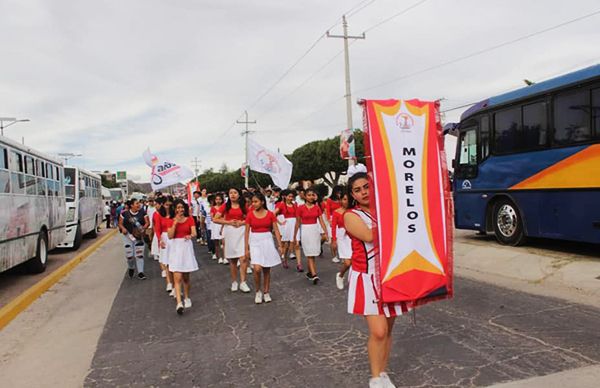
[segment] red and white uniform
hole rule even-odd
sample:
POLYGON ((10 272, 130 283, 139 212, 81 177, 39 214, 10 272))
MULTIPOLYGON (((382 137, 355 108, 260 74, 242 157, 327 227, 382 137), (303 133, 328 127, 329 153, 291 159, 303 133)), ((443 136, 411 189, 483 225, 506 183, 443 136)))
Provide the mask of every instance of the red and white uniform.
POLYGON ((338 257, 341 259, 352 259, 352 243, 350 237, 347 233, 344 224, 344 216, 345 212, 339 213, 341 212, 334 211, 332 215, 331 230, 332 241, 337 241, 337 245, 338 257))
MULTIPOLYGON (((390 304, 381 302, 376 286, 375 269, 375 261, 378 257, 378 253, 374 247, 373 243, 368 243, 350 235, 352 246, 352 266, 349 271, 348 306, 348 313, 359 315, 383 315, 390 317, 401 315, 408 311, 406 303, 402 302, 390 304)), ((349 211, 359 216, 364 223, 371 229, 375 221, 371 215, 361 209, 357 208, 349 211)))
MULTIPOLYGON (((223 229, 223 234, 225 242, 224 255, 226 259, 237 259, 243 257, 245 253, 244 245, 245 231, 245 224, 240 227, 235 227, 231 225, 225 225, 223 229)), ((241 208, 232 208, 227 212, 225 204, 217 211, 222 215, 225 220, 229 221, 234 220, 243 221, 245 220, 245 216, 241 208)))
POLYGON ((154 226, 159 224, 161 216, 160 216, 159 212, 155 210, 152 215, 151 220, 151 224, 154 231, 155 236, 152 240, 151 247, 151 255, 153 255, 155 259, 155 260, 159 260, 160 254, 160 235, 156 233, 155 227, 157 226, 154 226))
POLYGON ((190 272, 198 270, 198 264, 195 255, 191 238, 186 239, 185 237, 191 235, 191 230, 197 226, 193 216, 188 216, 184 223, 178 223, 175 228, 175 233, 172 239, 169 240, 169 270, 172 272, 190 272))
POLYGON ((246 226, 250 228, 249 242, 250 256, 252 259, 252 264, 259 265, 265 268, 270 268, 280 264, 281 259, 275 246, 272 233, 273 227, 273 223, 277 221, 276 216, 269 210, 264 217, 257 217, 254 211, 250 211, 247 215, 246 220, 246 226))
POLYGON ((319 222, 319 218, 322 214, 321 208, 316 204, 309 208, 306 204, 298 207, 297 216, 300 220, 301 224, 301 240, 302 246, 305 256, 310 257, 315 257, 319 255, 321 251, 321 238, 322 228, 319 222))
MULTIPOLYGON (((290 242, 294 240, 294 233, 296 222, 296 217, 298 208, 296 204, 287 205, 284 200, 276 204, 276 210, 278 214, 278 218, 285 223, 281 226, 281 238, 283 242, 290 242), (282 216, 284 220, 281 220, 282 216)), ((296 240, 299 240, 299 232, 296 237, 296 240)))
POLYGON ((173 222, 172 218, 163 217, 159 215, 159 217, 154 224, 154 230, 156 235, 160 240, 160 241, 165 243, 165 248, 160 248, 159 261, 161 263, 167 265, 169 264, 168 260, 169 256, 169 240, 167 230, 172 226, 173 222))
MULTIPOLYGON (((223 229, 223 225, 212 222, 210 226, 211 232, 211 239, 214 240, 219 240, 223 239, 223 235, 222 233, 223 229)), ((216 215, 222 207, 212 206, 210 210, 211 219, 214 220, 216 215)))

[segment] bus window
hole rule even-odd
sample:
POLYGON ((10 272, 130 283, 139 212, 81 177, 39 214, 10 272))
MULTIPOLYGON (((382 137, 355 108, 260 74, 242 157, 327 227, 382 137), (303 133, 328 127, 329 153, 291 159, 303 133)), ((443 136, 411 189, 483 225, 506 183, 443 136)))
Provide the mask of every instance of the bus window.
POLYGON ((455 173, 456 178, 463 179, 469 179, 477 176, 477 166, 478 162, 477 147, 477 126, 472 126, 461 130, 460 136, 458 141, 459 147, 459 153, 458 164, 455 173))
POLYGON ((537 102, 523 106, 523 135, 521 143, 523 148, 529 150, 536 149, 545 146, 547 143, 547 126, 546 102, 537 102))
POLYGON ((592 116, 592 121, 595 133, 595 138, 600 138, 600 88, 592 90, 592 104, 591 108, 592 116))
POLYGON ((489 156, 490 149, 489 142, 490 144, 489 138, 490 134, 489 125, 489 115, 485 115, 481 117, 480 123, 481 155, 481 161, 489 156))
POLYGON ((36 177, 32 175, 26 174, 25 176, 24 174, 26 193, 28 195, 35 195, 37 194, 36 181, 36 177))
POLYGON ((574 143, 583 142, 591 140, 589 101, 589 90, 582 90, 574 92, 562 93, 557 95, 554 100, 554 145, 565 145, 574 143))
POLYGON ((23 169, 23 164, 22 155, 19 153, 11 150, 10 155, 9 163, 11 172, 11 187, 12 193, 17 194, 24 194, 24 178, 22 173, 23 169))
POLYGON ((24 164, 24 171, 26 174, 35 175, 34 161, 33 158, 29 156, 25 156, 24 159, 25 163, 24 164))
POLYGON ((66 202, 73 202, 75 199, 75 188, 76 178, 75 169, 71 168, 64 168, 64 178, 65 190, 66 202))
POLYGON ((521 110, 520 106, 518 106, 494 113, 494 153, 499 154, 504 154, 513 152, 519 149, 519 133, 521 129, 521 110))
POLYGON ((0 193, 10 193, 10 174, 8 170, 8 157, 6 148, 0 147, 0 193))
POLYGON ((37 180, 37 194, 41 196, 45 196, 46 194, 46 181, 44 178, 38 177, 37 180))

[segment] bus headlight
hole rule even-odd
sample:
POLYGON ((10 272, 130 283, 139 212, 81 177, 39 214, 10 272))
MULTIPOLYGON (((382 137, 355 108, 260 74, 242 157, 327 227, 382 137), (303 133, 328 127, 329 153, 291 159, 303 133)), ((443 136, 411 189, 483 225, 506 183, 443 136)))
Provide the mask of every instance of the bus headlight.
POLYGON ((75 219, 75 208, 69 208, 67 211, 67 217, 66 222, 73 222, 75 219))

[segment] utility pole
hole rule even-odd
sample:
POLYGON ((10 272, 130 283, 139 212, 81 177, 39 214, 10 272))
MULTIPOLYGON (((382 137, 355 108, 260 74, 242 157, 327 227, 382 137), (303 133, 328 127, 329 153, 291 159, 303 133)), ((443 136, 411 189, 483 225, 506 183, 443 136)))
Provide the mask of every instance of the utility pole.
POLYGON ((243 121, 236 120, 236 123, 241 124, 245 124, 245 131, 242 132, 242 135, 245 136, 245 187, 248 188, 249 182, 249 177, 248 154, 248 136, 251 131, 249 131, 248 125, 251 124, 256 124, 257 122, 256 120, 250 121, 248 119, 248 112, 244 110, 245 116, 245 120, 243 121))
POLYGON ((191 163, 194 168, 195 174, 195 178, 197 184, 198 182, 198 180, 199 168, 201 164, 199 159, 197 158, 199 157, 194 157, 194 158, 191 162, 191 163))
MULTIPOLYGON (((351 87, 350 74, 349 52, 348 45, 348 39, 365 39, 366 37, 364 31, 361 36, 348 36, 348 27, 345 15, 343 15, 342 20, 343 31, 343 35, 331 35, 328 30, 326 34, 328 38, 340 38, 344 39, 344 48, 345 70, 345 81, 346 95, 345 93, 346 103, 347 129, 353 130, 352 109, 351 87)), ((352 159, 348 159, 349 166, 353 165, 354 161, 352 159)))

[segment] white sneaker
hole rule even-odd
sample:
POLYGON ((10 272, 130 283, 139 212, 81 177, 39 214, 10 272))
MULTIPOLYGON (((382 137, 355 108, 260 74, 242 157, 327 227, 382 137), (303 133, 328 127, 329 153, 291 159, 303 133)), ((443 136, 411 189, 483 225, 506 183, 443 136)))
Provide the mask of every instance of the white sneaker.
POLYGON ((270 303, 272 300, 269 293, 265 293, 264 296, 264 302, 266 303, 270 303))
POLYGON ((201 243, 201 239, 196 239, 197 244, 198 243, 201 243))
POLYGON ((257 291, 255 295, 255 304, 261 304, 262 302, 262 296, 263 296, 261 291, 257 291))
POLYGON ((238 283, 239 282, 235 281, 233 283, 232 281, 231 287, 231 291, 233 292, 237 292, 238 290, 238 283))
POLYGON ((238 258, 237 263, 237 267, 239 268, 241 264, 240 265, 240 261, 238 258))
POLYGON ((166 291, 169 292, 171 292, 173 289, 173 285, 170 283, 168 283, 166 287, 166 291))
POLYGON ((166 272, 164 269, 161 273, 161 276, 162 278, 166 278, 166 272))
POLYGON ((222 259, 220 258, 218 258, 218 264, 222 264, 222 259))
POLYGON ((176 293, 175 289, 172 289, 169 295, 170 296, 174 298, 176 298, 176 293))
POLYGON ((216 254, 213 254, 212 256, 212 260, 217 260, 217 258, 216 254))
POLYGON ((385 388, 385 380, 380 377, 373 377, 375 378, 370 378, 369 383, 369 388, 385 388))
POLYGON ((229 265, 229 260, 225 258, 221 259, 223 260, 223 264, 225 265, 229 265))
POLYGON ((343 290, 344 288, 344 278, 341 276, 340 275, 339 271, 337 274, 336 272, 336 285, 339 290, 343 290))
POLYGON ((340 261, 338 257, 336 256, 337 257, 333 257, 332 260, 333 263, 340 263, 340 261))
POLYGON ((246 272, 248 273, 246 274, 251 274, 253 271, 251 267, 249 266, 248 265, 246 272))
POLYGON ((396 387, 391 381, 388 374, 385 372, 381 372, 379 376, 383 383, 383 385, 382 386, 386 388, 396 388, 396 387))
POLYGON ((177 314, 182 315, 184 311, 184 307, 182 303, 178 303, 176 307, 176 310, 177 314))
POLYGON ((187 308, 191 308, 192 307, 192 303, 190 298, 185 298, 184 301, 184 306, 187 310, 187 308))
POLYGON ((249 293, 251 291, 249 287, 246 282, 241 282, 239 289, 243 292, 245 293, 249 293))

